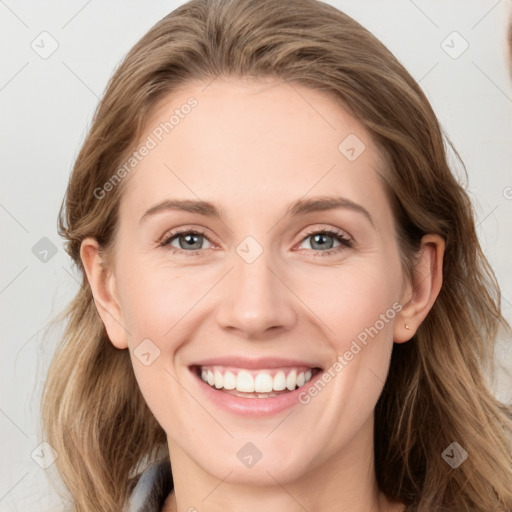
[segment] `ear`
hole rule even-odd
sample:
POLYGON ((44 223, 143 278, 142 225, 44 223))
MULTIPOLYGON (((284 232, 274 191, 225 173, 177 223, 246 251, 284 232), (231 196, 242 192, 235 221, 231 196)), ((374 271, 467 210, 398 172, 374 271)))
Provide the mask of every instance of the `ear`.
POLYGON ((89 237, 82 241, 80 251, 80 256, 90 285, 97 310, 105 326, 109 339, 114 346, 120 349, 124 349, 128 347, 128 333, 124 326, 123 316, 117 294, 115 276, 112 270, 106 266, 102 259, 98 242, 93 238, 89 237))
POLYGON ((445 246, 444 240, 438 235, 429 234, 423 237, 417 256, 417 262, 413 274, 413 279, 404 290, 401 302, 403 305, 394 327, 394 341, 401 344, 412 338, 432 307, 440 291, 442 284, 443 257, 445 246))

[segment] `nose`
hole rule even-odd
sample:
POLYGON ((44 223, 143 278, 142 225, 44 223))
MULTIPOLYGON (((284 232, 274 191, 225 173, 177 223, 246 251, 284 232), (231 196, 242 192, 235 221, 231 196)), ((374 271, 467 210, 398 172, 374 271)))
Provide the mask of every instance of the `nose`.
POLYGON ((297 316, 295 296, 286 283, 286 277, 280 274, 278 267, 270 262, 265 250, 255 262, 248 263, 236 254, 234 256, 234 267, 224 285, 216 316, 218 324, 221 328, 238 332, 241 336, 251 339, 264 339, 274 335, 278 332, 292 329, 297 320, 297 316))

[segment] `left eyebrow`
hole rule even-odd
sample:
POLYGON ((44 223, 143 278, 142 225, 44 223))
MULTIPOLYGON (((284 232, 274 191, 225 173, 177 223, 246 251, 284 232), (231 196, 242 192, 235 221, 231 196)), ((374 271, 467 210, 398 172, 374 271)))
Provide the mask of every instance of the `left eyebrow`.
MULTIPOLYGON (((349 209, 364 215, 373 227, 375 225, 369 212, 361 205, 343 197, 319 196, 307 200, 301 199, 296 201, 289 205, 285 211, 285 215, 297 216, 319 211, 325 211, 340 208, 349 209)), ((222 220, 223 216, 220 209, 210 202, 198 200, 182 200, 168 199, 157 204, 146 211, 141 218, 139 222, 143 222, 147 218, 163 211, 171 210, 180 210, 215 218, 222 220)))
POLYGON ((299 200, 291 204, 286 211, 289 214, 294 216, 297 215, 320 211, 325 211, 340 208, 349 209, 364 215, 373 227, 374 223, 372 217, 368 211, 361 205, 347 198, 339 196, 320 196, 305 200, 299 200))

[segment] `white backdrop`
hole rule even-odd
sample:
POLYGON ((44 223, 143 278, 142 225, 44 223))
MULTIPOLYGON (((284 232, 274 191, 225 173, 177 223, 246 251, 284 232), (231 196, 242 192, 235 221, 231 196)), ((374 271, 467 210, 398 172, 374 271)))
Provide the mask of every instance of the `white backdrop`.
MULTIPOLYGON (((2 237, 0 276, 1 353, 0 362, 0 511, 60 511, 65 509, 48 482, 55 479, 55 465, 42 468, 39 429, 39 401, 45 373, 58 337, 57 331, 43 337, 45 325, 63 308, 77 289, 77 276, 56 232, 56 219, 72 164, 86 133, 96 105, 113 70, 125 53, 157 21, 182 2, 165 2, 77 0, 68 1, 0 0, 0 102, 1 158, 0 217, 2 237)), ((510 7, 509 0, 451 0, 437 3, 424 0, 342 0, 329 2, 348 13, 377 35, 394 53, 420 83, 435 108, 442 125, 460 153, 469 171, 469 188, 475 203, 480 239, 502 286, 504 314, 512 322, 512 129, 512 82, 508 70, 506 46, 506 23, 510 7)), ((502 371, 495 392, 504 401, 512 401, 512 384, 502 371)), ((512 348, 504 343, 500 346, 499 357, 504 366, 512 367, 512 348)))

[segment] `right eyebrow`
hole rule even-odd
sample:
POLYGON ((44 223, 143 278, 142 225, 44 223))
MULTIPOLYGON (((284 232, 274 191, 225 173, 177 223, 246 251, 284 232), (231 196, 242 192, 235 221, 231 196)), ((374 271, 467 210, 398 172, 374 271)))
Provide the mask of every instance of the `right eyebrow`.
POLYGON ((168 210, 180 210, 220 219, 222 218, 221 212, 212 203, 204 201, 188 200, 181 200, 169 199, 161 202, 148 209, 143 215, 140 220, 141 223, 148 218, 158 213, 168 210))

